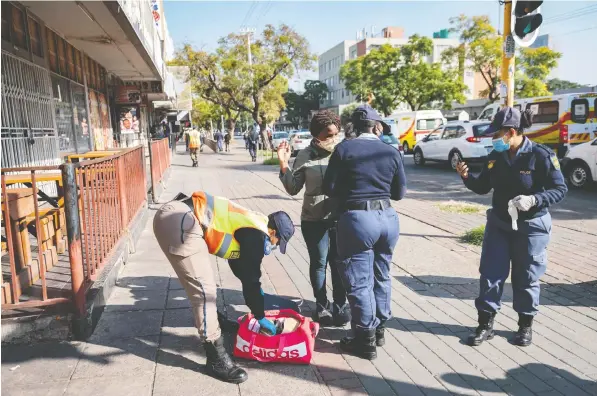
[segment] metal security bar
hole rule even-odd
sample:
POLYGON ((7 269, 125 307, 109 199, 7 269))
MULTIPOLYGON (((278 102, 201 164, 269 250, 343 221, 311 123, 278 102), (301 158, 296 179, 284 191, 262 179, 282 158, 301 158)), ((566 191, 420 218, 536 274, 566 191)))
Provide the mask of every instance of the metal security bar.
POLYGON ((1 142, 2 146, 1 163, 3 168, 12 167, 48 166, 60 164, 58 141, 54 121, 54 109, 49 72, 43 68, 32 63, 16 57, 3 51, 1 55, 1 72, 2 76, 1 93, 2 97, 1 116, 1 142))

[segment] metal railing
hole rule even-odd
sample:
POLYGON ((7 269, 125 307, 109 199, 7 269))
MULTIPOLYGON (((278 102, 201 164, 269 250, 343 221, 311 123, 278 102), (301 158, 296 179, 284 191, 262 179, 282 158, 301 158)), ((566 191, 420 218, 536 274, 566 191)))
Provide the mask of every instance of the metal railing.
MULTIPOLYGON (((73 302, 75 312, 82 315, 85 311, 85 293, 111 257, 122 238, 127 238, 128 228, 135 217, 146 205, 146 178, 144 148, 139 146, 118 153, 112 156, 89 161, 63 164, 59 167, 12 168, 2 169, 1 182, 2 189, 3 251, 7 251, 8 262, 3 258, 3 311, 25 307, 34 307, 73 302), (70 271, 62 285, 70 282, 71 290, 67 293, 48 289, 46 274, 48 270, 50 244, 46 243, 49 236, 67 234, 68 260, 70 271), (27 238, 33 227, 36 239, 39 279, 30 279, 29 287, 38 280, 36 293, 29 292, 23 299, 21 272, 32 265, 32 261, 25 257, 18 238, 27 238), (58 197, 48 197, 37 185, 49 177, 47 171, 53 171, 52 176, 60 186, 58 197), (7 189, 7 184, 15 182, 15 172, 24 180, 28 189, 7 189), (54 224, 54 229, 50 230, 45 219, 49 216, 61 217, 54 224), (46 202, 41 206, 38 195, 46 202), (16 202, 23 196, 27 201, 16 202)), ((24 181, 17 179, 22 185, 24 181)))
POLYGON ((151 147, 152 169, 151 167, 153 185, 161 182, 167 169, 171 166, 171 150, 169 146, 168 138, 163 138, 163 139, 151 141, 151 147))

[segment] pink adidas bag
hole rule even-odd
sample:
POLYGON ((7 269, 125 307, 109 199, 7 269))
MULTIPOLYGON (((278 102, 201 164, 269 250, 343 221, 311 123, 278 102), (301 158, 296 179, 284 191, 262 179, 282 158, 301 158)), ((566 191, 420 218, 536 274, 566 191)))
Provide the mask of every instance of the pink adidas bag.
POLYGON ((319 324, 299 314, 291 309, 283 309, 279 310, 265 311, 265 317, 273 321, 279 318, 294 318, 300 323, 294 332, 270 336, 254 332, 249 329, 249 322, 254 316, 250 313, 239 318, 239 327, 234 348, 234 356, 241 358, 263 362, 272 362, 302 364, 310 364, 312 358, 316 336, 319 330, 319 324))

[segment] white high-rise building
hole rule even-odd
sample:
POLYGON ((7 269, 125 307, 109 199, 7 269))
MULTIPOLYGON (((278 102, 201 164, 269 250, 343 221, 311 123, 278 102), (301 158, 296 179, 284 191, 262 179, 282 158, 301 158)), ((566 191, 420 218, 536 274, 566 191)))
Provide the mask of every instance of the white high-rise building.
MULTIPOLYGON (((354 94, 346 89, 343 82, 340 78, 340 68, 347 61, 365 55, 375 49, 387 44, 397 47, 408 43, 408 37, 405 37, 403 29, 399 27, 386 27, 378 34, 369 34, 364 31, 357 32, 357 40, 346 40, 326 51, 319 56, 319 80, 327 84, 329 92, 325 100, 320 103, 321 107, 335 111, 339 114, 348 104, 356 102, 356 98, 354 94)), ((455 47, 461 44, 458 39, 442 38, 433 38, 433 53, 427 57, 427 62, 440 62, 442 52, 451 47, 455 47)), ((465 71, 464 82, 469 89, 465 94, 468 100, 473 98, 475 80, 473 71, 465 71)))

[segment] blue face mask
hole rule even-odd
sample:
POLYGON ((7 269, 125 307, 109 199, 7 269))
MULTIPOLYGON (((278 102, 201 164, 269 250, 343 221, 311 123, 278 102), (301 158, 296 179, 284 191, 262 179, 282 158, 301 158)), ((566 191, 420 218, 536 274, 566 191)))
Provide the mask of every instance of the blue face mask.
POLYGON ((272 245, 270 240, 267 236, 264 241, 264 254, 267 255, 271 254, 272 251, 276 250, 278 246, 276 245, 272 245))
POLYGON ((495 139, 492 139, 492 143, 494 150, 498 152, 502 152, 507 151, 510 147, 510 142, 506 143, 503 139, 503 137, 495 139))

